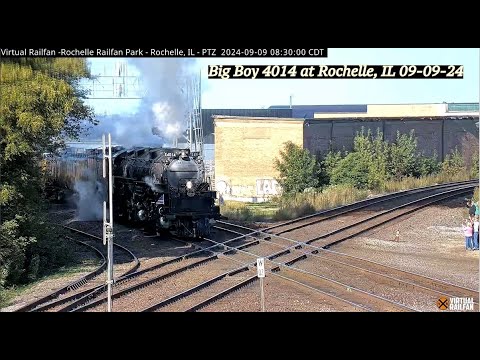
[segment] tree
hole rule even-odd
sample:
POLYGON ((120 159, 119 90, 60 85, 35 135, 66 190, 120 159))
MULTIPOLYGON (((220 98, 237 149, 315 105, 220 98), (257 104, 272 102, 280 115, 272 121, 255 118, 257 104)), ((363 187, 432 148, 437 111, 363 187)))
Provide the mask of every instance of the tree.
POLYGON ((284 144, 285 149, 280 151, 280 159, 275 159, 275 167, 279 174, 279 179, 277 179, 284 192, 290 193, 303 192, 306 188, 317 187, 319 183, 319 167, 316 158, 306 149, 304 149, 290 141, 289 141, 284 144))
POLYGON ((85 95, 78 86, 81 79, 90 76, 85 59, 65 58, 2 58, 0 60, 0 252, 0 287, 6 282, 13 283, 36 277, 30 270, 36 269, 41 273, 41 265, 50 266, 60 258, 57 253, 43 251, 56 240, 51 238, 51 231, 43 216, 41 197, 43 184, 40 163, 42 153, 55 151, 64 144, 65 139, 76 139, 88 125, 95 124, 92 109, 84 104, 85 95))
POLYGON ((417 162, 416 155, 417 145, 417 141, 414 135, 414 129, 408 134, 401 134, 398 130, 395 142, 392 143, 390 147, 390 161, 389 172, 395 179, 400 180, 404 177, 409 175, 413 175, 417 162))
POLYGON ((361 131, 357 132, 354 141, 353 151, 349 153, 342 159, 338 162, 336 167, 332 170, 331 180, 332 184, 349 184, 359 188, 375 188, 382 184, 387 178, 388 143, 384 142, 382 133, 378 129, 375 138, 372 134, 371 129, 366 132, 362 126, 361 131))
POLYGON ((328 185, 331 181, 332 176, 335 168, 336 168, 343 157, 341 151, 329 151, 320 162, 320 168, 319 185, 321 186, 328 185))
POLYGON ((419 177, 425 176, 438 173, 441 170, 442 164, 438 159, 438 156, 435 151, 432 157, 422 156, 417 156, 417 160, 416 169, 414 176, 419 177))
POLYGON ((453 176, 457 174, 465 173, 467 170, 461 153, 459 152, 456 146, 455 149, 445 156, 445 158, 442 164, 442 172, 450 176, 453 176))
POLYGON ((369 159, 364 157, 360 152, 352 152, 347 154, 347 156, 343 158, 333 170, 331 177, 331 185, 347 184, 359 188, 369 188, 369 178, 370 166, 369 159))
POLYGON ((478 152, 474 152, 472 159, 472 162, 471 171, 470 171, 472 179, 478 179, 479 175, 479 154, 478 152))

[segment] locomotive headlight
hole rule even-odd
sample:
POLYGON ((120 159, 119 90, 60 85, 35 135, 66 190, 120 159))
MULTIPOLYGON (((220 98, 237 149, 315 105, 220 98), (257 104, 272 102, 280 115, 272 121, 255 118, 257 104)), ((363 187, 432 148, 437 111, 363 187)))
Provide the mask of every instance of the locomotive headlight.
POLYGON ((187 181, 186 186, 187 189, 191 189, 193 187, 193 183, 191 181, 187 181))

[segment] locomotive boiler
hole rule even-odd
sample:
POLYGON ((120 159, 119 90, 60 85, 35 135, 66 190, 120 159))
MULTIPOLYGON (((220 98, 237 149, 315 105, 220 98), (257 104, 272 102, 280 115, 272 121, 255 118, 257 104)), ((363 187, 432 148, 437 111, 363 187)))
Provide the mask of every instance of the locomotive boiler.
POLYGON ((141 147, 132 149, 124 149, 112 154, 113 164, 113 207, 116 220, 122 222, 139 224, 149 231, 160 233, 168 231, 183 237, 192 237, 196 238, 208 236, 215 220, 221 218, 219 207, 215 205, 216 192, 212 191, 209 180, 205 178, 204 163, 198 152, 192 152, 188 149, 168 148, 153 148, 141 147))

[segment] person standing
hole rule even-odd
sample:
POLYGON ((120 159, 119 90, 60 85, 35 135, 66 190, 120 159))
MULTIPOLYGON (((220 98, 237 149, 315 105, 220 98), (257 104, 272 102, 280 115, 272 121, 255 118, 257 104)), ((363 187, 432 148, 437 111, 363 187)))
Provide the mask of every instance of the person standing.
POLYGON ((469 201, 468 206, 469 206, 469 210, 470 222, 474 223, 473 222, 477 209, 473 201, 469 201))
POLYGON ((462 227, 463 227, 464 234, 465 238, 465 242, 466 250, 473 250, 472 238, 473 234, 473 229, 472 224, 470 220, 466 219, 462 227))
POLYGON ((479 225, 480 225, 479 221, 479 217, 477 214, 473 223, 473 250, 479 250, 479 225))

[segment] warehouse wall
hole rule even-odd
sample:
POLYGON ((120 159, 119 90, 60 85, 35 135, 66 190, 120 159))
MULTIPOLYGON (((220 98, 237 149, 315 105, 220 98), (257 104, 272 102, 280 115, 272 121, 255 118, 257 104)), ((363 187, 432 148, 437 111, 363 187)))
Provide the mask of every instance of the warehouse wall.
POLYGON ((232 117, 216 117, 215 122, 215 189, 225 200, 232 199, 247 201, 263 201, 266 197, 278 194, 279 190, 278 184, 275 179, 277 173, 274 167, 274 159, 278 157, 284 143, 289 140, 303 147, 303 119, 254 118, 232 117))
POLYGON ((204 143, 214 143, 214 137, 210 135, 214 132, 214 116, 228 116, 251 117, 264 117, 287 118, 292 118, 292 109, 202 109, 202 119, 204 139, 204 143))
POLYGON ((383 132, 385 140, 392 141, 397 137, 397 131, 403 134, 407 134, 414 130, 418 145, 418 150, 431 157, 435 152, 440 160, 457 147, 462 153, 468 162, 474 152, 478 152, 479 140, 479 131, 475 124, 480 120, 477 119, 435 119, 418 119, 367 119, 363 120, 359 119, 352 120, 346 119, 333 119, 309 120, 305 122, 304 141, 305 147, 312 153, 326 153, 330 146, 335 150, 351 150, 353 146, 353 140, 356 134, 363 126, 366 132, 369 128, 374 134, 378 129, 383 132))
POLYGON ((478 153, 479 146, 478 119, 446 119, 442 118, 424 119, 323 119, 263 118, 224 116, 214 118, 215 129, 214 164, 215 189, 225 201, 230 199, 256 202, 263 201, 270 196, 278 194, 280 189, 275 179, 278 175, 274 167, 274 159, 277 158, 285 142, 290 140, 316 154, 321 153, 325 154, 331 147, 336 150, 352 150, 355 134, 363 127, 376 133, 377 129, 383 132, 385 140, 393 141, 396 137, 397 131, 408 134, 413 128, 417 137, 419 151, 431 156, 436 153, 441 160, 457 146, 469 164, 472 154, 478 153))

